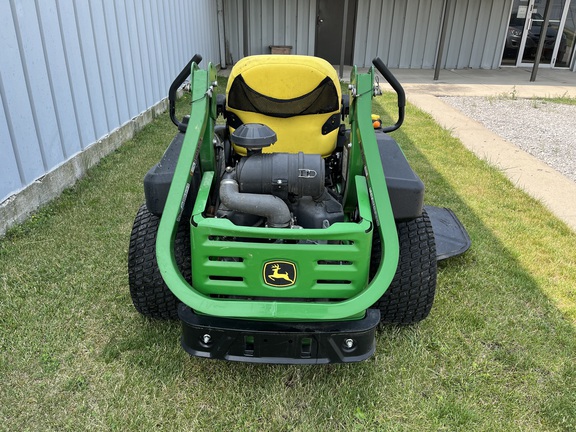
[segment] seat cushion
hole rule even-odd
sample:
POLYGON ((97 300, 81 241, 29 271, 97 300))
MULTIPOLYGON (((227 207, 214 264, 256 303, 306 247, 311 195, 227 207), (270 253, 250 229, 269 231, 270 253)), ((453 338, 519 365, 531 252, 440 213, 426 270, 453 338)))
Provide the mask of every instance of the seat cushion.
MULTIPOLYGON (((231 132, 242 123, 264 123, 276 132, 278 140, 274 145, 263 150, 267 153, 278 152, 296 153, 300 151, 325 156, 331 154, 336 145, 338 131, 341 99, 340 83, 333 67, 323 59, 307 56, 263 55, 246 57, 239 61, 232 70, 227 85, 227 103, 228 121, 231 132)), ((245 149, 235 146, 235 150, 241 154, 245 154, 245 149)))

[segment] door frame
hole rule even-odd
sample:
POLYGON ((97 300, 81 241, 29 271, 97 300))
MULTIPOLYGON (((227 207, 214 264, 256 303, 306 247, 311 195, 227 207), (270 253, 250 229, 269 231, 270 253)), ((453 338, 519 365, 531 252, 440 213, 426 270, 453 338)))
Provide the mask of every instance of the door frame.
MULTIPOLYGON (((521 44, 518 51, 518 55, 515 67, 529 67, 533 66, 534 62, 523 62, 525 48, 529 30, 532 26, 533 19, 532 18, 535 0, 529 0, 527 16, 522 34, 521 44)), ((550 63, 544 63, 540 62, 539 67, 546 68, 556 68, 555 64, 561 40, 558 36, 563 33, 564 28, 570 6, 571 0, 565 0, 565 4, 559 24, 557 35, 550 63)), ((569 66, 558 67, 566 70, 569 66)))

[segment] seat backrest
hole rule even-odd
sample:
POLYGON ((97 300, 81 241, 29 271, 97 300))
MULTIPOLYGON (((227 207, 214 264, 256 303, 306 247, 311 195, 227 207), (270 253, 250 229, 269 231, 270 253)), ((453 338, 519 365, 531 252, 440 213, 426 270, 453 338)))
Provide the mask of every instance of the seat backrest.
MULTIPOLYGON (((293 55, 258 55, 246 57, 237 62, 231 71, 226 90, 226 103, 227 119, 231 132, 242 124, 249 123, 261 123, 271 128, 277 134, 277 143, 264 149, 265 153, 279 152, 320 154, 327 157, 335 149, 340 122, 341 92, 339 80, 335 70, 327 61, 316 57, 293 55)), ((245 149, 235 146, 235 151, 242 155, 246 153, 245 149)))

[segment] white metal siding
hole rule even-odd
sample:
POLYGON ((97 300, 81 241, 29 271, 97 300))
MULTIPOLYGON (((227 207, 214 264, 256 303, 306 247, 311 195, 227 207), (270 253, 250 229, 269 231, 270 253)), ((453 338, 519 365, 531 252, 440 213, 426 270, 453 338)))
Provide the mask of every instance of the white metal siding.
MULTIPOLYGON (((373 58, 378 56, 392 68, 434 68, 440 33, 444 0, 358 0, 354 53, 354 64, 363 67, 369 67, 373 58)), ((224 6, 226 62, 232 64, 246 55, 269 53, 269 45, 289 45, 293 47, 292 53, 314 56, 317 0, 223 0, 224 6), (243 28, 245 16, 247 20, 247 29, 243 28)), ((499 67, 507 30, 512 0, 451 0, 446 41, 441 68, 474 68, 493 69, 499 67)), ((576 70, 576 58, 572 65, 572 70, 576 70)))
POLYGON ((212 0, 94 0, 89 2, 68 0, 0 0, 0 45, 2 49, 0 67, 0 202, 33 182, 164 98, 172 79, 195 53, 202 54, 205 62, 219 63, 216 2, 212 0))
POLYGON ((438 40, 442 9, 442 1, 436 0, 419 0, 415 1, 397 0, 365 0, 358 3, 358 23, 356 28, 355 53, 354 61, 356 65, 365 67, 370 66, 373 57, 379 57, 389 66, 395 68, 429 68, 433 67, 438 40))
POLYGON ((451 26, 447 37, 442 66, 444 68, 481 68, 490 69, 497 68, 500 64, 503 45, 508 25, 511 0, 454 0, 450 3, 452 7, 449 13, 451 26))
MULTIPOLYGON (((365 0, 358 3, 358 24, 356 30, 355 57, 353 62, 360 66, 369 66, 374 57, 379 56, 390 68, 434 68, 442 16, 443 0, 365 0)), ((449 23, 442 68, 495 68, 499 66, 502 47, 504 40, 511 0, 452 0, 449 15, 449 23)))
POLYGON ((316 0, 224 0, 224 12, 226 35, 226 57, 227 63, 232 64, 246 55, 266 54, 271 52, 269 46, 274 45, 292 46, 292 54, 314 55, 314 48, 316 17, 316 0), (244 19, 246 15, 248 28, 244 29, 244 19), (248 40, 244 41, 247 33, 248 40))

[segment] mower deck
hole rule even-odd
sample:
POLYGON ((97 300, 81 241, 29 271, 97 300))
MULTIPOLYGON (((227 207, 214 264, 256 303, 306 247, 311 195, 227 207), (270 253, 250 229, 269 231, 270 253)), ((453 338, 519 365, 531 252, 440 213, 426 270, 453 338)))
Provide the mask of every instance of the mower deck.
POLYGON ((437 260, 440 261, 463 254, 471 247, 471 241, 469 235, 461 222, 451 209, 431 206, 424 206, 430 218, 433 228, 436 245, 436 252, 437 260))

